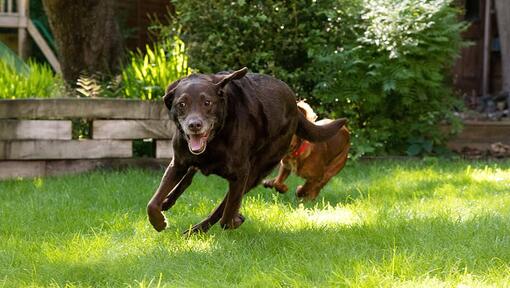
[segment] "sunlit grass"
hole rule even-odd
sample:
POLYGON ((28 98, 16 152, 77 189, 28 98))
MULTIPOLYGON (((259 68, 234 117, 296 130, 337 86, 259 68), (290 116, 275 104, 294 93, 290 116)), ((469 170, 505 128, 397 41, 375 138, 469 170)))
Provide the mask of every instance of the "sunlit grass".
MULTIPOLYGON (((242 212, 248 220, 236 231, 223 231, 215 225, 208 234, 183 238, 181 232, 207 215, 224 196, 227 184, 218 177, 197 176, 191 186, 167 215, 170 226, 164 233, 157 233, 149 226, 145 213, 145 206, 159 182, 162 171, 131 170, 122 172, 102 171, 73 176, 6 181, 0 182, 0 287, 227 287, 234 286, 257 287, 486 287, 509 287, 510 280, 510 162, 450 162, 446 161, 412 162, 379 162, 350 163, 325 189, 314 203, 300 203, 291 192, 281 195, 259 187, 248 194, 243 203, 242 212)), ((302 181, 291 177, 289 184, 291 191, 302 181)))

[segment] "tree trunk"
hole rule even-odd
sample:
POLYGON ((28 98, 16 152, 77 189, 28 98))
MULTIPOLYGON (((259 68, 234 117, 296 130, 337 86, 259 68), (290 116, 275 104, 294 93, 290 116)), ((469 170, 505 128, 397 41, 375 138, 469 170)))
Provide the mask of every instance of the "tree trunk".
POLYGON ((43 0, 44 8, 48 16, 49 23, 55 38, 64 78, 70 84, 74 85, 81 72, 91 73, 116 73, 119 69, 123 50, 120 30, 115 18, 115 0, 43 0))
POLYGON ((502 60, 502 72, 503 76, 502 87, 502 92, 506 93, 510 93, 510 0, 495 0, 498 27, 501 50, 502 60))

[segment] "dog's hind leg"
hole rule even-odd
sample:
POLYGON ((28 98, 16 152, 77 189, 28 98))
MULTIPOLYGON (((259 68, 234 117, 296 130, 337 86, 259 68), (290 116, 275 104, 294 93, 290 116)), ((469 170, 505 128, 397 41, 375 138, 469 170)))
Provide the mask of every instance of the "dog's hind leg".
POLYGON ((331 161, 329 165, 325 170, 325 172, 321 182, 322 187, 321 188, 326 185, 329 180, 334 176, 339 173, 340 169, 341 171, 345 165, 348 158, 349 145, 344 150, 331 161))
POLYGON ((319 193, 322 186, 320 186, 320 180, 316 179, 307 179, 304 185, 299 185, 296 189, 296 195, 298 198, 302 198, 308 200, 314 200, 317 196, 319 193))
POLYGON ((322 189, 330 180, 334 176, 345 166, 347 159, 348 155, 349 147, 345 149, 330 162, 328 168, 327 166, 325 170, 323 176, 320 180, 312 181, 307 180, 304 186, 299 186, 296 191, 296 196, 305 198, 309 200, 314 200, 318 195, 322 189))
MULTIPOLYGON (((215 208, 211 214, 200 222, 184 232, 183 235, 188 235, 200 232, 206 232, 215 224, 221 219, 225 212, 225 208, 227 201, 232 200, 230 197, 232 190, 232 184, 230 184, 229 190, 225 197, 219 205, 215 208)), ((239 208, 237 208, 237 211, 234 215, 233 220, 236 226, 234 227, 227 227, 221 226, 225 229, 234 229, 240 226, 244 222, 245 218, 240 212, 239 214, 239 208)), ((247 179, 245 183, 245 188, 242 195, 240 200, 241 201, 244 194, 257 185, 260 179, 251 177, 249 174, 250 179, 247 179)), ((240 201, 239 206, 240 207, 240 201)))
POLYGON ((205 233, 206 232, 215 224, 219 221, 223 213, 228 194, 227 194, 220 204, 215 208, 211 214, 200 222, 184 232, 183 235, 188 235, 196 233, 201 232, 205 233))
POLYGON ((243 197, 246 191, 248 179, 250 175, 250 169, 246 168, 243 173, 238 173, 242 176, 237 179, 229 181, 229 191, 227 195, 225 206, 222 217, 221 216, 220 224, 223 229, 236 229, 243 223, 245 219, 239 212, 243 197))

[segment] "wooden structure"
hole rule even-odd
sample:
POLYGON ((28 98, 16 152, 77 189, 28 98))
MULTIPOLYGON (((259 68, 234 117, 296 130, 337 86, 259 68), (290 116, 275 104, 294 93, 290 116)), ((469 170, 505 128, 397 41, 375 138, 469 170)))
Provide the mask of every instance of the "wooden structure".
POLYGON ((483 152, 487 152, 492 144, 499 143, 510 145, 510 121, 465 121, 463 124, 464 126, 462 131, 447 143, 447 147, 454 151, 459 152, 466 148, 475 149, 479 150, 483 152))
MULTIPOLYGON (((171 142, 175 129, 162 102, 112 99, 70 99, 36 99, 0 100, 0 179, 24 176, 29 177, 42 176, 89 170, 98 167, 126 165, 137 161, 133 156, 133 139, 154 139, 157 161, 152 163, 167 163, 172 156, 171 142), (73 139, 73 119, 86 119, 90 125, 90 139, 73 139)), ((141 163, 148 163, 146 158, 141 163)))
POLYGON ((29 6, 29 0, 0 0, 0 28, 10 28, 17 29, 18 37, 18 54, 22 58, 26 58, 26 50, 28 38, 29 34, 42 52, 52 67, 56 72, 60 72, 61 70, 59 62, 51 49, 28 16, 29 6))
POLYGON ((463 38, 472 44, 463 48, 459 58, 456 62, 453 69, 453 76, 454 86, 461 95, 470 102, 476 102, 477 97, 499 92, 501 88, 502 75, 501 62, 501 58, 497 24, 493 2, 492 0, 456 0, 456 3, 464 10, 464 21, 469 22, 469 27, 463 34, 463 38))

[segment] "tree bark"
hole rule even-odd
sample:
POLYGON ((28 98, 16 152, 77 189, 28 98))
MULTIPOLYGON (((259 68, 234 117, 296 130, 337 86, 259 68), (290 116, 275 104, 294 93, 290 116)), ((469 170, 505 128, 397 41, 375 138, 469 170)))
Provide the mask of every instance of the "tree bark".
POLYGON ((115 18, 115 0, 42 0, 58 48, 58 52, 64 78, 70 84, 74 85, 81 72, 91 73, 114 73, 119 70, 123 49, 120 30, 115 18))
POLYGON ((502 72, 503 76, 502 83, 502 92, 506 93, 510 93, 510 0, 495 0, 496 11, 499 35, 501 49, 502 63, 502 72))

